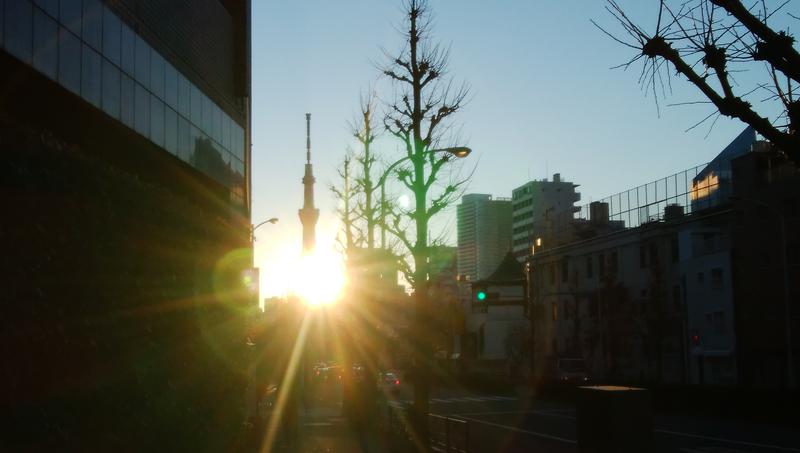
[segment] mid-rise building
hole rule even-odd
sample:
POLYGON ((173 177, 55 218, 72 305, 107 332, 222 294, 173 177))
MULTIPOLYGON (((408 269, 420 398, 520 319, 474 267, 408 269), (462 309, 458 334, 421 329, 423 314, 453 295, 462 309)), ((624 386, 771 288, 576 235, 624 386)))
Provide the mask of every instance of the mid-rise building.
POLYGON ((580 193, 576 192, 577 184, 561 180, 560 174, 555 173, 551 182, 547 179, 531 181, 512 190, 513 215, 512 230, 512 249, 517 259, 521 261, 531 253, 531 248, 537 244, 548 243, 547 246, 553 246, 552 242, 562 243, 571 239, 567 234, 570 230, 569 226, 573 218, 574 213, 580 209, 574 205, 580 200, 580 193))

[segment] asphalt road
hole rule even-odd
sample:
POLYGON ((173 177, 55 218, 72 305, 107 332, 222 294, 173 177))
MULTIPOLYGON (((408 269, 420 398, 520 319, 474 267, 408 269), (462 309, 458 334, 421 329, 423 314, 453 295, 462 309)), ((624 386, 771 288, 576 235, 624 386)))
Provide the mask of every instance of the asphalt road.
MULTIPOLYGON (((575 407, 571 404, 505 394, 481 394, 458 390, 439 389, 434 392, 431 399, 431 413, 470 420, 469 433, 470 452, 578 452, 575 407)), ((800 429, 750 423, 733 420, 674 414, 655 414, 655 451, 659 453, 675 452, 690 453, 763 453, 800 452, 800 429)))

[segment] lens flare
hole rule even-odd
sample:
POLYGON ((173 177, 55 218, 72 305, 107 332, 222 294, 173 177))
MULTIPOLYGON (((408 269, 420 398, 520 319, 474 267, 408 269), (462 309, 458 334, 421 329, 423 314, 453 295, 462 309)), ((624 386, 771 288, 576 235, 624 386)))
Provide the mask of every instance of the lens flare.
POLYGON ((336 302, 342 295, 346 282, 344 265, 341 255, 333 251, 319 250, 314 253, 301 258, 293 275, 292 291, 311 306, 329 305, 336 302))

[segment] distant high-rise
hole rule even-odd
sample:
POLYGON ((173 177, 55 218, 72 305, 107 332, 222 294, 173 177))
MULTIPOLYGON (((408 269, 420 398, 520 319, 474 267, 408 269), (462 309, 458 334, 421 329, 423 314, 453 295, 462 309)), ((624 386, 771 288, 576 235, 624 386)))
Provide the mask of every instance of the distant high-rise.
MULTIPOLYGON (((537 238, 541 238, 545 241, 551 241, 565 234, 575 212, 581 209, 573 204, 580 200, 580 193, 576 192, 577 184, 561 180, 560 174, 555 173, 551 182, 546 179, 531 181, 517 188, 512 191, 513 209, 513 241, 512 250, 519 261, 531 253, 531 247, 535 245, 537 238)), ((544 244, 549 246, 554 244, 544 244)))
POLYGON ((306 254, 313 252, 315 245, 315 231, 316 225, 319 215, 319 209, 315 208, 314 203, 314 188, 315 179, 313 175, 313 168, 311 162, 310 123, 311 113, 306 113, 307 129, 307 160, 305 166, 305 172, 302 181, 304 188, 304 203, 303 208, 299 210, 299 215, 303 228, 303 253, 306 254))
POLYGON ((458 274, 464 278, 473 281, 487 277, 494 271, 508 251, 511 244, 512 207, 511 200, 502 198, 493 198, 487 194, 469 194, 464 196, 457 208, 458 274))

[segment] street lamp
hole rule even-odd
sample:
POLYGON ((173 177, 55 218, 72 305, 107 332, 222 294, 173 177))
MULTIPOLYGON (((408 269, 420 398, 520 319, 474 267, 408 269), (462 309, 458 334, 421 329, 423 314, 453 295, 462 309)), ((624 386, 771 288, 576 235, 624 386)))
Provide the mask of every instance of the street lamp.
POLYGON ((256 229, 267 223, 274 224, 275 224, 280 220, 277 218, 273 217, 258 224, 254 226, 251 225, 250 234, 250 240, 252 243, 255 239, 255 238, 254 234, 256 229))
MULTIPOLYGON (((403 163, 412 158, 409 156, 405 156, 388 166, 378 181, 377 185, 381 187, 381 247, 385 249, 386 245, 385 206, 385 183, 392 170, 402 163, 403 163)), ((453 156, 457 158, 466 158, 472 151, 469 147, 461 146, 452 147, 428 150, 424 153, 426 155, 438 153, 445 153, 453 156)))
POLYGON ((785 217, 781 211, 768 203, 756 199, 744 197, 733 196, 728 198, 732 201, 746 201, 766 208, 779 218, 781 230, 781 242, 784 295, 785 323, 786 342, 787 378, 787 386, 791 389, 795 387, 793 364, 791 320, 789 285, 789 277, 787 253, 785 217))

